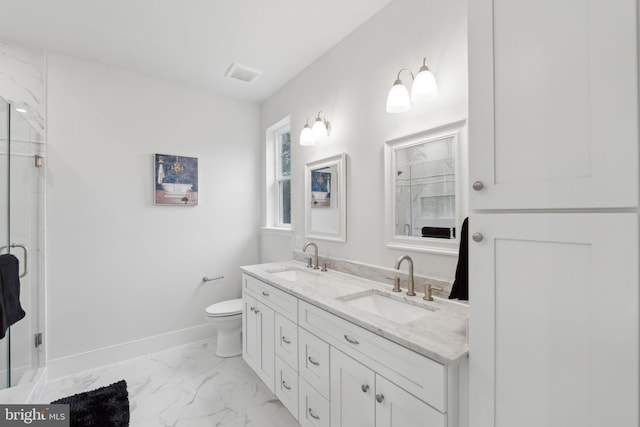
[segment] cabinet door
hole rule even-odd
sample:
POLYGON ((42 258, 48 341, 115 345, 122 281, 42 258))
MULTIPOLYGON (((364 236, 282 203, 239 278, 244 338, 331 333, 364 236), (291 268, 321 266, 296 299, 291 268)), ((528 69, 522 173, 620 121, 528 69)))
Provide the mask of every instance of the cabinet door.
POLYGON ((298 368, 298 326, 278 313, 275 314, 275 332, 276 336, 275 347, 275 351, 278 356, 297 372, 298 368))
POLYGON ((372 427, 375 423, 375 374, 372 370, 357 362, 350 357, 332 347, 330 350, 331 374, 331 427, 372 427))
POLYGON ((470 218, 470 233, 482 233, 481 242, 469 241, 470 332, 470 427, 565 427, 638 426, 639 327, 638 308, 638 216, 634 214, 477 214, 470 218))
POLYGON ((298 373, 293 369, 278 356, 276 356, 275 367, 276 371, 275 390, 275 394, 294 417, 298 420, 298 373))
POLYGON ((257 301, 257 306, 256 313, 258 317, 257 327, 258 329, 258 338, 257 342, 258 354, 255 371, 272 392, 274 392, 275 378, 275 339, 274 310, 257 301))
POLYGON ((299 328, 298 339, 299 337, 299 349, 298 353, 299 357, 299 375, 306 380, 313 387, 321 393, 325 398, 329 399, 330 385, 330 369, 329 344, 303 329, 299 328))
POLYGON ((446 417, 441 413, 394 384, 379 375, 376 375, 376 384, 375 427, 446 427, 446 417))
POLYGON ((299 379, 299 397, 298 401, 299 405, 299 414, 298 421, 302 427, 327 427, 331 426, 330 411, 330 406, 329 401, 325 398, 313 387, 301 377, 299 379))
POLYGON ((243 298, 243 332, 242 336, 243 354, 243 358, 252 369, 256 370, 258 355, 258 331, 257 326, 258 318, 255 312, 257 308, 257 303, 254 298, 244 293, 243 298))
POLYGON ((634 207, 638 205, 638 57, 636 26, 636 0, 617 0, 614 7, 610 2, 581 0, 474 0, 469 3, 469 98, 470 182, 484 182, 483 190, 470 191, 470 209, 588 208, 593 207, 634 207))

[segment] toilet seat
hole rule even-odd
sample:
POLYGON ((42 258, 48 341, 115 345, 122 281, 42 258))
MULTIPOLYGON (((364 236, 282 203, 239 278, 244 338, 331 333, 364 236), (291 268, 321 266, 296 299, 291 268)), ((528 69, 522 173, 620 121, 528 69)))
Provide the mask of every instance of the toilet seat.
POLYGON ((209 306, 205 309, 205 315, 209 317, 223 317, 234 316, 242 313, 243 301, 240 297, 239 299, 234 299, 220 302, 209 306))

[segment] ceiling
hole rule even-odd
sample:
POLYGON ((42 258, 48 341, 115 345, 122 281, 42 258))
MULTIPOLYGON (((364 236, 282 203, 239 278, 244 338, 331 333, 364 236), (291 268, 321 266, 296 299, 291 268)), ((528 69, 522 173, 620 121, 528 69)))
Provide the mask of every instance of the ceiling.
POLYGON ((261 102, 390 2, 391 0, 116 0, 0 0, 0 39, 92 60, 244 100, 261 102), (261 71, 261 75, 252 84, 229 79, 225 73, 233 61, 261 71))

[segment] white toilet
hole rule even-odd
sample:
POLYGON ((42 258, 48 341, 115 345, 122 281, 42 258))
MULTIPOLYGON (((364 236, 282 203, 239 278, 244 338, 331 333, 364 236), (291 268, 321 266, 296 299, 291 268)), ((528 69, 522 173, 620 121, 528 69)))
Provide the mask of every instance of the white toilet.
POLYGON ((241 298, 218 302, 209 306, 205 309, 204 316, 207 321, 215 326, 218 332, 216 355, 223 358, 237 356, 242 354, 242 340, 241 336, 242 328, 242 311, 243 303, 241 298))

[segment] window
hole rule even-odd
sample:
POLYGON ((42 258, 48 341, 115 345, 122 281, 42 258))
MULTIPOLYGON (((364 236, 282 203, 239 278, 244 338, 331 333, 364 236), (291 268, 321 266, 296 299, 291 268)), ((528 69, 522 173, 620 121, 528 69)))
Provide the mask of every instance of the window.
POLYGON ((292 176, 290 119, 286 117, 273 125, 266 130, 265 174, 266 193, 265 208, 265 227, 278 229, 289 232, 291 231, 291 180, 292 176))
POLYGON ((278 190, 278 215, 277 226, 290 226, 291 222, 291 135, 288 125, 287 129, 276 132, 276 174, 275 179, 278 190))

